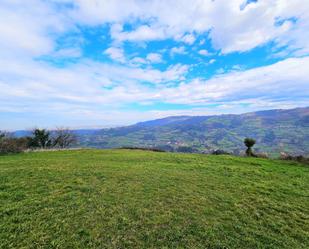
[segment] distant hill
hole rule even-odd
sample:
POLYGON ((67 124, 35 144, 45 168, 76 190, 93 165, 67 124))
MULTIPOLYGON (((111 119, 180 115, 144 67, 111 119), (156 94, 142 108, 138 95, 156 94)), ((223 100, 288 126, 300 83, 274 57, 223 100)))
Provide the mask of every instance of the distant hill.
POLYGON ((223 149, 230 152, 236 153, 240 153, 244 150, 243 141, 244 137, 251 137, 257 140, 256 150, 275 154, 284 151, 295 154, 309 154, 309 107, 286 110, 273 110, 261 111, 236 115, 194 116, 176 116, 139 123, 129 126, 116 128, 104 129, 93 132, 89 132, 78 133, 80 138, 80 145, 84 146, 102 148, 110 148, 126 146, 151 147, 156 147, 172 151, 208 152, 215 149, 223 149))

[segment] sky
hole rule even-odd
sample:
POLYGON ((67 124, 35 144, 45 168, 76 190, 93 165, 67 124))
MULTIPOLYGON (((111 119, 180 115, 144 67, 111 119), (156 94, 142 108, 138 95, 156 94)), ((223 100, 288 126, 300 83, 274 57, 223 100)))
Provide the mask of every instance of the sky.
POLYGON ((0 129, 8 130, 21 129, 30 129, 34 127, 51 128, 58 126, 76 128, 108 127, 132 124, 136 122, 175 115, 208 115, 230 113, 241 113, 259 110, 309 106, 309 0, 301 0, 167 0, 0 0, 0 129))

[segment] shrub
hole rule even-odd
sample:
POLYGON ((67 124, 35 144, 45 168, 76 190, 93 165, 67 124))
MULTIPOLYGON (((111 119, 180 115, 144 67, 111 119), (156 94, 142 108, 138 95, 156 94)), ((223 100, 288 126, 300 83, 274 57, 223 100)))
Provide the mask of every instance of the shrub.
POLYGON ((26 138, 18 138, 6 137, 2 137, 0 141, 0 154, 5 154, 18 153, 22 152, 27 149, 28 145, 28 139, 26 138))
POLYGON ((231 154, 223 150, 219 149, 216 150, 212 151, 211 154, 214 155, 229 155, 231 154))
POLYGON ((288 160, 295 161, 303 163, 309 163, 309 158, 307 158, 302 155, 300 155, 294 156, 284 152, 281 152, 280 155, 280 159, 283 160, 288 160))

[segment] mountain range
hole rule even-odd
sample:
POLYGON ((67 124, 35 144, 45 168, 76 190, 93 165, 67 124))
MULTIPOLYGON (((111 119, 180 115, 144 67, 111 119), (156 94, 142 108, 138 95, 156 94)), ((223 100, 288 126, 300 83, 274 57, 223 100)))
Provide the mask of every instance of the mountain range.
POLYGON ((131 147, 153 147, 163 149, 169 151, 192 152, 208 152, 219 149, 236 154, 241 154, 245 149, 243 142, 244 138, 249 137, 254 138, 257 142, 254 150, 275 155, 282 151, 293 154, 301 154, 305 155, 309 154, 309 107, 284 110, 280 109, 254 112, 242 114, 238 114, 203 116, 175 116, 143 122, 128 126, 123 127, 95 130, 88 130, 76 131, 79 137, 79 146, 102 148, 131 147))

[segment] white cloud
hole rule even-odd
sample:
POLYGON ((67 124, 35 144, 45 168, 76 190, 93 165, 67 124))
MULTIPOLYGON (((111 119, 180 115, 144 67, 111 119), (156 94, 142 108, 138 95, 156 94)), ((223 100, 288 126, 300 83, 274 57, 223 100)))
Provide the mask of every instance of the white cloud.
POLYGON ((134 65, 143 64, 156 64, 161 63, 163 62, 162 55, 158 53, 151 53, 147 54, 146 58, 137 57, 133 57, 130 61, 130 63, 134 65))
POLYGON ((11 56, 12 53, 16 53, 20 56, 38 56, 52 52, 55 45, 54 35, 62 33, 72 27, 68 19, 64 13, 58 13, 54 6, 45 2, 32 0, 26 1, 17 0, 13 1, 3 0, 0 4, 0 52, 1 56, 11 56))
POLYGON ((72 47, 73 48, 69 48, 59 49, 59 50, 52 53, 51 55, 52 57, 63 58, 75 58, 80 57, 82 56, 82 52, 80 48, 76 48, 72 47))
POLYGON ((162 61, 162 55, 157 53, 149 53, 146 58, 149 62, 154 63, 161 63, 162 61))
POLYGON ((145 64, 148 62, 143 58, 139 57, 135 57, 131 59, 130 62, 134 64, 145 64))
POLYGON ((177 112, 165 111, 144 113, 131 111, 121 112, 121 106, 134 102, 135 103, 158 101, 177 104, 205 105, 215 103, 231 107, 230 109, 218 107, 212 109, 212 113, 238 112, 259 109, 267 109, 281 107, 291 107, 309 105, 308 99, 309 93, 309 79, 307 71, 309 63, 309 57, 287 59, 272 65, 253 69, 227 73, 214 77, 208 80, 198 79, 182 83, 178 86, 170 87, 169 82, 181 82, 185 80, 185 76, 188 71, 188 66, 179 64, 170 67, 164 71, 149 69, 132 68, 120 65, 114 65, 84 60, 77 64, 62 68, 57 68, 38 61, 19 61, 0 59, 0 87, 6 95, 1 95, 0 102, 1 110, 7 110, 18 113, 37 113, 34 115, 44 115, 48 113, 49 117, 61 117, 60 122, 80 122, 79 125, 87 125, 96 123, 100 120, 104 121, 103 125, 110 124, 120 124, 172 114, 205 114, 211 112, 206 109, 181 110, 177 112), (242 103, 250 104, 250 107, 245 110, 238 106, 242 103), (153 83, 152 87, 142 84, 145 82, 153 83), (133 112, 135 117, 129 117, 133 112), (87 117, 87 124, 83 121, 87 117))
POLYGON ((170 67, 165 71, 150 69, 131 68, 123 66, 115 66, 87 61, 61 69, 54 68, 44 63, 25 61, 16 62, 4 60, 0 60, 0 86, 7 94, 1 97, 1 105, 8 107, 18 99, 21 107, 20 111, 24 111, 24 107, 28 105, 33 109, 39 102, 55 103, 65 101, 79 104, 90 110, 95 106, 122 104, 130 102, 159 100, 165 102, 186 104, 195 103, 206 104, 220 102, 243 101, 247 99, 263 99, 268 102, 284 101, 284 97, 291 102, 304 101, 305 97, 309 95, 309 79, 306 68, 309 64, 309 57, 284 60, 272 65, 244 71, 230 72, 213 78, 209 80, 195 79, 188 83, 182 83, 177 87, 170 87, 167 83, 171 81, 181 82, 188 71, 188 66, 179 64, 170 67), (156 84, 155 88, 149 88, 141 82, 147 82, 156 84))
POLYGON ((124 50, 121 48, 113 47, 111 47, 107 49, 104 52, 104 54, 108 55, 110 58, 116 61, 123 63, 125 63, 126 59, 124 54, 124 50))
POLYGON ((177 38, 182 37, 184 42, 191 44, 196 40, 191 32, 195 32, 198 36, 208 31, 213 45, 216 49, 221 49, 223 54, 238 51, 243 52, 264 44, 270 41, 274 41, 280 46, 288 46, 292 51, 297 50, 299 55, 308 53, 309 46, 307 42, 309 35, 308 27, 309 23, 309 5, 306 1, 300 0, 277 0, 271 1, 261 0, 244 5, 244 0, 235 0, 227 1, 223 0, 209 1, 194 0, 189 3, 185 0, 178 0, 176 9, 173 2, 169 1, 144 1, 132 0, 124 1, 116 0, 112 1, 84 0, 71 1, 76 5, 75 16, 81 22, 94 25, 105 23, 113 23, 124 24, 125 22, 132 23, 138 23, 138 20, 142 20, 148 24, 134 25, 137 27, 130 31, 122 31, 122 29, 112 32, 112 36, 115 40, 122 41, 126 40, 133 41, 142 41, 159 40, 169 38, 177 38), (281 25, 275 25, 278 18, 284 20, 281 25), (295 18, 297 22, 292 22, 289 18, 295 18), (169 12, 173 8, 173 15, 169 12))
POLYGON ((192 34, 187 34, 183 36, 180 40, 185 43, 189 44, 187 45, 192 45, 195 41, 196 39, 194 35, 192 34))
POLYGON ((244 0, 234 0, 228 1, 222 0, 210 1, 192 0, 188 6, 187 0, 178 0, 176 9, 171 1, 148 1, 130 0, 126 1, 114 0, 109 1, 97 0, 71 0, 50 2, 48 1, 30 0, 26 2, 20 0, 10 1, 4 0, 0 6, 0 31, 1 37, 0 44, 4 51, 14 48, 31 54, 38 55, 51 52, 54 47, 54 34, 73 28, 76 21, 81 25, 91 25, 95 26, 108 23, 112 24, 111 33, 112 38, 119 42, 126 41, 139 42, 172 38, 191 44, 195 41, 195 35, 208 35, 216 49, 221 49, 223 54, 237 51, 244 52, 273 40, 278 47, 287 46, 287 50, 297 55, 304 55, 309 53, 309 46, 307 42, 309 36, 309 4, 301 0, 280 0, 268 1, 262 0, 243 6, 244 0), (133 24, 134 30, 124 31, 122 26, 127 23, 133 24), (73 4, 74 8, 60 8, 56 6, 67 3, 73 4), (169 12, 174 9, 173 15, 169 12))
POLYGON ((212 54, 207 51, 208 50, 203 49, 201 51, 200 49, 198 53, 201 55, 205 56, 209 56, 212 54))
MULTIPOLYGON (((272 103, 273 106, 276 102, 284 103, 284 101, 296 104, 297 102, 309 104, 308 98, 309 94, 309 78, 307 72, 307 67, 309 64, 309 56, 302 58, 293 58, 282 61, 269 66, 261 67, 244 71, 233 71, 229 73, 219 75, 209 80, 196 79, 187 84, 182 84, 176 89, 165 89, 167 96, 176 103, 229 103, 235 101, 247 101, 251 104, 255 104, 259 99, 259 102, 272 103)), ((264 105, 262 103, 260 107, 264 105)))
POLYGON ((150 69, 132 68, 125 66, 108 65, 108 64, 84 60, 80 63, 69 66, 65 68, 57 68, 41 62, 25 60, 17 62, 13 60, 9 60, 0 59, 0 86, 6 94, 0 97, 3 105, 8 106, 12 103, 19 102, 22 107, 27 102, 34 108, 37 102, 70 102, 82 104, 91 104, 90 109, 96 105, 105 104, 125 103, 142 99, 152 96, 150 99, 156 95, 152 90, 143 85, 144 81, 153 84, 163 85, 169 82, 182 80, 188 70, 188 66, 178 64, 171 66, 165 71, 150 69))
POLYGON ((122 31, 122 28, 121 30, 117 24, 116 29, 114 25, 112 28, 111 36, 118 41, 134 41, 136 42, 143 41, 160 40, 165 38, 164 30, 155 28, 145 25, 139 26, 136 30, 129 32, 122 31))
POLYGON ((186 54, 187 52, 184 46, 179 46, 181 47, 173 47, 170 51, 171 56, 175 55, 176 54, 186 54))

